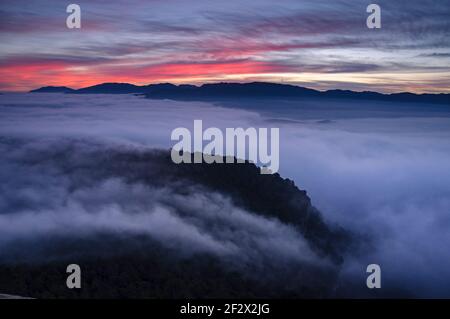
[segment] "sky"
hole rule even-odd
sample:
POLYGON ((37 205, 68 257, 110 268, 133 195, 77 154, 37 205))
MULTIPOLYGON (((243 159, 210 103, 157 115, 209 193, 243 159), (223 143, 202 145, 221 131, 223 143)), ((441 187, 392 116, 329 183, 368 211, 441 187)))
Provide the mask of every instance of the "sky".
POLYGON ((332 89, 372 90, 383 92, 450 92, 450 0, 377 1, 381 8, 381 29, 368 29, 366 7, 372 2, 361 0, 344 1, 258 0, 252 1, 182 0, 75 1, 81 8, 81 29, 68 29, 66 23, 68 2, 57 0, 44 1, 28 0, 7 1, 0 0, 0 91, 25 91, 48 85, 61 85, 78 88, 106 82, 126 82, 140 85, 164 82, 197 84, 226 81, 231 82, 265 81, 294 84, 323 90, 332 89))

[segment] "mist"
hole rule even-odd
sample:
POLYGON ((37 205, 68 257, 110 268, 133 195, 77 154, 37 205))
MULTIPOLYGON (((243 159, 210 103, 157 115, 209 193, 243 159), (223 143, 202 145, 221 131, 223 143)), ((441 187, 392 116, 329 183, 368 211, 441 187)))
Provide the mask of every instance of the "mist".
POLYGON ((324 107, 320 102, 293 102, 277 101, 255 102, 251 105, 237 103, 231 107, 227 103, 179 102, 164 100, 151 100, 129 95, 6 94, 0 97, 0 130, 2 154, 0 161, 1 188, 0 195, 0 258, 8 259, 8 248, 13 240, 36 238, 49 233, 66 234, 72 230, 78 237, 87 232, 106 231, 147 234, 161 243, 168 243, 187 254, 206 252, 227 260, 227 256, 237 257, 244 264, 250 259, 261 263, 284 264, 303 262, 324 265, 329 265, 308 248, 308 244, 297 231, 277 220, 262 217, 234 206, 226 195, 195 188, 189 189, 188 195, 175 194, 170 185, 152 188, 144 183, 128 184, 113 176, 95 182, 86 175, 75 180, 69 178, 57 158, 41 163, 38 157, 46 158, 59 148, 65 148, 74 162, 94 161, 89 155, 89 150, 125 148, 134 152, 171 148, 170 133, 176 127, 193 128, 193 119, 202 119, 205 127, 280 127, 280 174, 295 181, 300 188, 305 189, 326 220, 369 238, 370 243, 361 250, 348 253, 341 270, 341 280, 365 283, 365 266, 376 262, 382 269, 383 287, 405 290, 414 297, 450 297, 450 255, 447 248, 450 243, 450 143, 450 110, 423 105, 400 105, 372 102, 347 103, 341 113, 338 108, 345 102, 331 102, 324 107))

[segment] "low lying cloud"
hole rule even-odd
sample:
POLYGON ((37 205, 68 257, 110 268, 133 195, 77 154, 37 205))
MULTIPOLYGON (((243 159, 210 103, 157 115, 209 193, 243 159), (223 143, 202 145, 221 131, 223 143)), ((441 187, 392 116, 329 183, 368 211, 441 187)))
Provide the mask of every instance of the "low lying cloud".
POLYGON ((0 240, 4 248, 15 238, 35 237, 45 233, 81 234, 106 230, 124 233, 145 234, 188 254, 203 253, 214 254, 225 261, 230 256, 244 264, 249 260, 259 260, 268 265, 295 265, 305 262, 315 263, 320 259, 311 252, 302 236, 286 224, 256 215, 234 205, 225 194, 212 193, 202 188, 187 188, 187 194, 180 193, 169 185, 152 185, 145 182, 128 183, 117 176, 99 179, 90 171, 71 176, 69 166, 102 167, 86 154, 94 150, 126 148, 133 152, 147 151, 154 148, 170 149, 170 131, 177 127, 191 127, 194 119, 202 119, 205 127, 280 127, 280 174, 293 179, 300 188, 305 189, 328 222, 338 224, 369 239, 370 245, 346 256, 341 277, 343 282, 353 282, 365 294, 365 267, 371 263, 381 264, 383 289, 391 291, 402 290, 403 294, 422 297, 449 296, 450 274, 450 257, 448 253, 450 197, 448 182, 450 178, 450 111, 440 106, 351 101, 324 104, 316 101, 287 102, 281 101, 228 104, 224 106, 195 102, 154 101, 131 96, 83 95, 6 95, 0 97, 0 132, 1 140, 0 179, 0 240), (66 168, 56 155, 62 153, 71 160, 66 168))
POLYGON ((0 160, 0 174, 2 181, 0 192, 0 264, 44 263, 52 261, 77 260, 81 258, 104 256, 119 257, 140 248, 150 252, 153 246, 145 245, 146 240, 151 240, 176 258, 201 258, 206 255, 216 259, 227 269, 232 269, 253 280, 270 281, 279 278, 278 272, 295 272, 306 267, 319 270, 328 269, 333 275, 337 270, 337 265, 312 251, 308 242, 297 229, 273 217, 266 217, 236 206, 227 195, 212 191, 200 184, 181 179, 169 182, 165 172, 158 164, 161 160, 166 161, 166 152, 108 143, 89 142, 84 139, 60 138, 53 139, 26 139, 0 138, 0 149, 3 156, 0 160), (92 246, 82 250, 70 250, 64 245, 73 241, 86 242, 92 241, 92 246), (112 238, 123 239, 121 248, 106 245, 112 238), (123 165, 131 172, 117 171, 117 165, 123 165), (136 236, 141 236, 145 239, 135 243, 136 236), (145 162, 140 158, 143 154, 147 156, 145 162), (100 249, 96 246, 99 241, 103 243, 100 249), (127 154, 125 160, 120 154, 127 154))

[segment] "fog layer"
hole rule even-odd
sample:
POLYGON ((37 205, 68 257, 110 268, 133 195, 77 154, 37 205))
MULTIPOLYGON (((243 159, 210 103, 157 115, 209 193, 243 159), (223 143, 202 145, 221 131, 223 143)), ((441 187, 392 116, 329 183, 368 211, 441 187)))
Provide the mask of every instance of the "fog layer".
MULTIPOLYGON (((381 264, 384 288, 406 289, 410 295, 424 297, 450 297, 450 256, 448 252, 450 238, 450 112, 443 107, 437 110, 425 105, 406 105, 347 103, 342 113, 337 103, 319 107, 319 102, 255 102, 250 106, 244 103, 231 105, 190 102, 154 101, 132 96, 36 94, 6 94, 0 97, 0 134, 2 141, 0 211, 0 243, 6 248, 11 240, 44 234, 71 231, 80 232, 103 228, 128 232, 144 232, 189 253, 194 250, 207 251, 214 254, 261 258, 268 251, 276 251, 282 260, 318 261, 297 232, 275 220, 268 220, 233 206, 225 195, 191 190, 188 205, 191 209, 187 219, 174 214, 174 207, 187 204, 184 196, 174 196, 169 188, 148 190, 145 185, 128 185, 117 179, 100 180, 96 184, 68 192, 74 181, 67 180, 63 171, 50 164, 24 164, 37 149, 47 150, 63 144, 62 140, 75 139, 82 141, 81 150, 94 142, 109 147, 129 147, 137 149, 171 148, 170 133, 176 127, 192 128, 194 119, 202 119, 204 127, 280 127, 280 173, 307 191, 326 219, 368 237, 371 244, 364 249, 346 257, 342 276, 365 285, 365 267, 371 263, 381 264), (239 241, 228 231, 230 227, 240 234, 239 241), (216 210, 200 209, 206 205, 221 207, 216 210), (220 222, 218 227, 211 228, 211 219, 220 222), (151 199, 142 194, 153 194, 151 199), (130 216, 125 210, 135 211, 130 216), (218 214, 225 209, 229 214, 218 214), (143 209, 150 214, 140 214, 143 209)), ((79 150, 70 155, 77 162, 79 150)))

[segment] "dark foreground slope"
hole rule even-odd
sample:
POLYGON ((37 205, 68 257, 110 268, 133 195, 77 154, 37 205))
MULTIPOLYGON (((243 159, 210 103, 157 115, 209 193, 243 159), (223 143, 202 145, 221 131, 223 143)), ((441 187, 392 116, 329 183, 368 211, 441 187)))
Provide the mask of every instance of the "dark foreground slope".
POLYGON ((0 146, 5 158, 1 164, 9 163, 14 166, 14 172, 3 174, 11 193, 3 196, 12 199, 1 203, 2 214, 8 214, 11 225, 9 238, 0 238, 0 292, 32 297, 118 297, 122 298, 251 297, 332 297, 338 280, 340 261, 351 240, 346 232, 325 224, 319 213, 311 204, 309 197, 292 182, 277 175, 261 175, 254 164, 173 164, 168 152, 131 149, 77 141, 60 141, 50 144, 2 140, 0 146), (77 262, 82 268, 82 290, 66 289, 66 265, 77 262), (35 196, 16 197, 12 194, 30 194, 33 188, 35 196), (37 197, 40 187, 47 198, 37 197))

